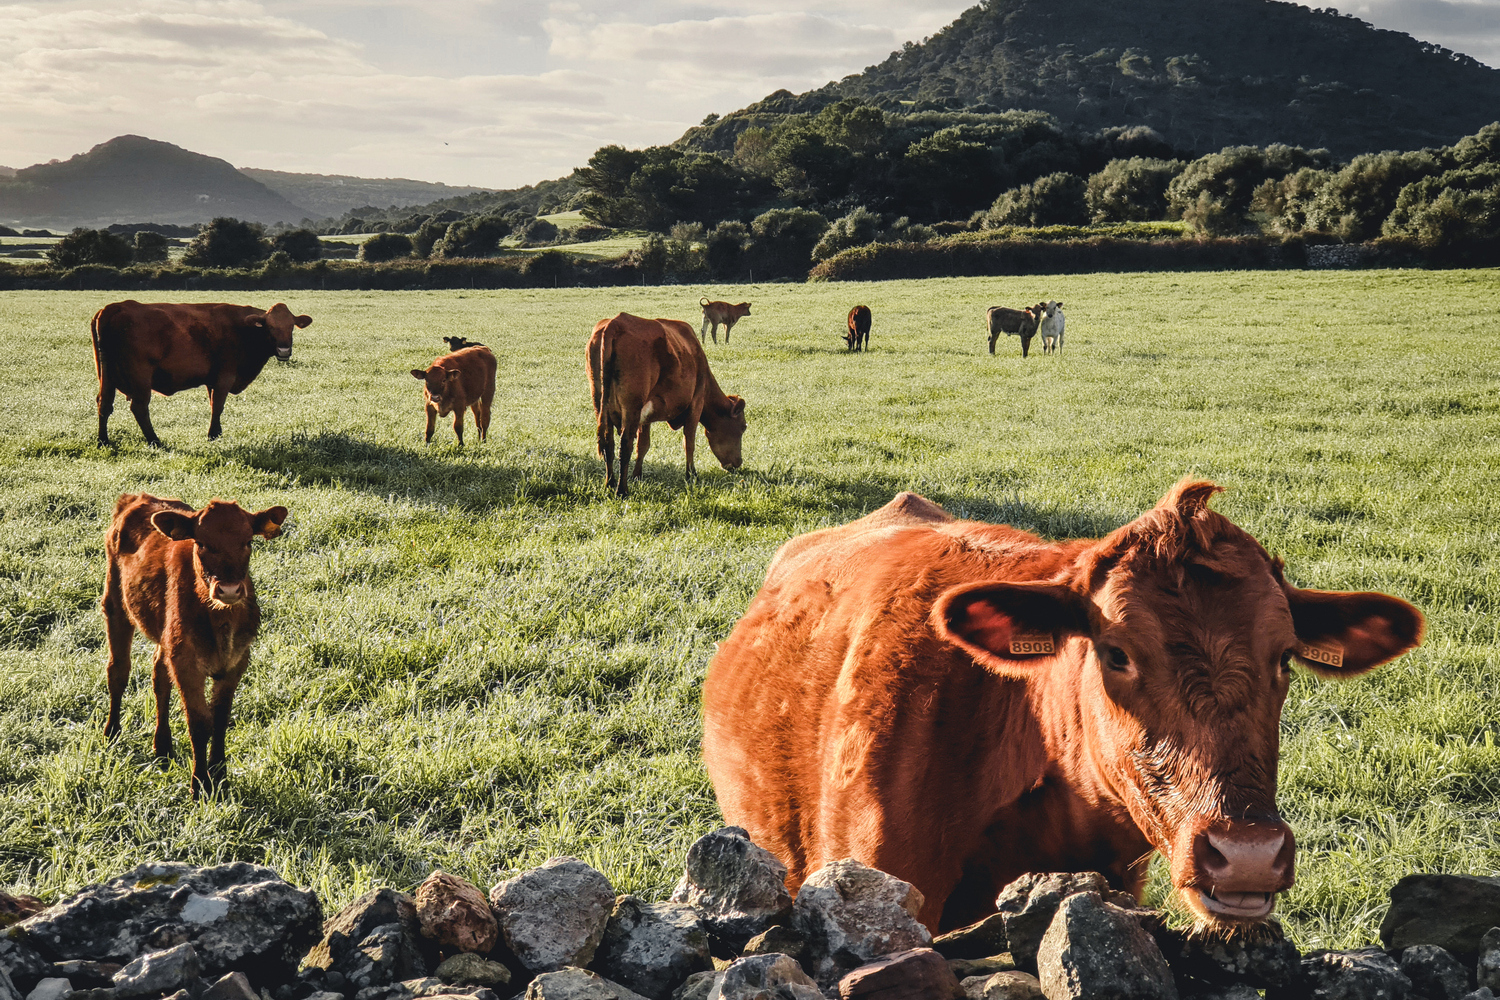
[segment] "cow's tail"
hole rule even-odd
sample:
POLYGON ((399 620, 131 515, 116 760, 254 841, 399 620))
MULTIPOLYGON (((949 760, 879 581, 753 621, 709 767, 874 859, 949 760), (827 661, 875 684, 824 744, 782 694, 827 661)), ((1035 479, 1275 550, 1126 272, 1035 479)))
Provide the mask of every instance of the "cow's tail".
POLYGON ((700 298, 700 308, 706 308, 710 304, 710 300, 705 296, 700 298))
POLYGON ((100 308, 92 318, 90 327, 94 356, 96 364, 96 375, 101 386, 104 384, 106 363, 100 337, 100 324, 104 309, 100 308))
POLYGON ((616 338, 613 319, 589 344, 589 365, 593 403, 596 414, 603 421, 605 406, 618 378, 618 368, 615 357, 615 346, 616 338))

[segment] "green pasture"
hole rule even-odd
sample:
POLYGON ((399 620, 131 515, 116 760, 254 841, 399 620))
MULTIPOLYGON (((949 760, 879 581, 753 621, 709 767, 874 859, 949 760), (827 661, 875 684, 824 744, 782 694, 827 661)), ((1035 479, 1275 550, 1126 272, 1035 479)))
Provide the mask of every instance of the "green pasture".
MULTIPOLYGON (((794 534, 855 518, 910 488, 965 516, 1014 523, 1053 537, 1103 533, 1136 516, 1186 473, 1228 486, 1216 505, 1283 557, 1300 586, 1398 593, 1428 614, 1427 644, 1368 677, 1337 685, 1299 674, 1285 710, 1280 802, 1300 841, 1298 885, 1278 907, 1303 949, 1374 942, 1389 886, 1410 870, 1500 872, 1500 654, 1500 274, 1449 272, 1139 274, 838 284, 495 291, 285 293, 292 309, 313 316, 289 364, 274 363, 225 411, 223 439, 206 442, 207 394, 195 390, 152 404, 165 452, 147 450, 122 398, 113 417, 114 449, 96 449, 89 319, 110 293, 0 292, 0 680, 0 885, 53 897, 151 858, 261 861, 318 890, 330 910, 376 884, 411 888, 439 865, 487 887, 506 872, 564 852, 588 859, 624 890, 661 899, 677 878, 686 845, 720 821, 699 757, 699 690, 707 662, 752 597, 775 548, 794 534), (102 534, 116 494, 142 490, 201 504, 214 496, 291 509, 286 535, 258 545, 253 565, 266 622, 229 731, 230 786, 217 800, 191 803, 179 713, 179 759, 164 771, 151 760, 150 649, 139 642, 120 743, 103 744, 102 534), (658 427, 644 480, 625 503, 604 489, 582 357, 592 323, 620 310, 694 320, 702 296, 754 303, 728 345, 707 345, 719 382, 749 400, 744 469, 725 474, 700 441, 698 483, 684 487, 680 436, 658 427), (407 370, 427 364, 453 333, 492 345, 501 361, 490 441, 457 448, 446 425, 423 447, 421 389, 407 370), (1062 299, 1069 319, 1064 356, 1022 359, 1014 337, 985 353, 984 307, 1062 299), (848 356, 837 334, 856 302, 873 308, 872 350, 848 356)), ((281 296, 228 294, 267 307, 281 296)), ((1166 896, 1159 870, 1149 898, 1166 896)))

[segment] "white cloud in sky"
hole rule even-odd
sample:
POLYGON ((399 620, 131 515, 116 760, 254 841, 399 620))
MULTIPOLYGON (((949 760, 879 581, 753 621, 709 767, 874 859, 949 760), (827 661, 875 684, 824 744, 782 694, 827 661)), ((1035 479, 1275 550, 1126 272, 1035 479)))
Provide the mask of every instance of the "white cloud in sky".
MULTIPOLYGON (((226 159, 237 165, 312 172, 404 177, 509 187, 565 174, 605 142, 636 146, 670 141, 709 112, 731 111, 780 88, 803 91, 881 61, 904 42, 928 36, 956 17, 973 0, 616 0, 608 5, 538 0, 21 0, 0 9, 0 162, 15 167, 71 155, 121 133, 137 133, 226 159)), ((1500 0, 1363 0, 1347 12, 1448 45, 1493 64, 1500 63, 1500 0)))

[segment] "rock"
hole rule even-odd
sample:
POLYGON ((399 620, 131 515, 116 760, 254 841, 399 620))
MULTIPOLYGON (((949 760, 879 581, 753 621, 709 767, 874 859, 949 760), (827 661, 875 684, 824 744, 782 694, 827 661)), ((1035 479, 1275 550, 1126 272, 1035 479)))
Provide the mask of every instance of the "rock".
POLYGON ((763 954, 735 960, 724 969, 709 994, 709 1000, 749 1000, 763 991, 767 991, 777 1000, 823 1000, 815 982, 796 961, 785 955, 763 954))
POLYGON ((1049 1000, 1094 997, 1116 1000, 1177 1000, 1174 976, 1156 942, 1129 912, 1106 901, 1095 891, 1066 896, 1061 902, 1037 952, 1038 977, 1049 1000))
POLYGON ((29 895, 0 892, 0 928, 8 927, 45 909, 45 905, 39 898, 29 895))
POLYGON ((1423 1000, 1459 1000, 1468 992, 1469 980, 1467 969, 1447 951, 1435 945, 1416 945, 1403 950, 1400 961, 1400 971, 1412 982, 1411 996, 1423 1000))
POLYGON ((838 994, 844 1000, 866 996, 872 1000, 964 1000, 967 995, 941 954, 931 948, 920 948, 897 953, 859 967, 842 978, 838 984, 838 994))
POLYGON ((781 953, 800 961, 807 943, 795 929, 784 925, 774 925, 765 931, 749 939, 742 950, 742 955, 781 953))
POLYGON ((246 975, 240 972, 232 972, 222 977, 212 984, 199 1000, 259 1000, 246 975))
POLYGON ((1004 926, 1008 947, 1018 969, 1030 972, 1036 972, 1038 949, 1062 900, 1072 895, 1084 892, 1095 892, 1108 902, 1134 907, 1134 898, 1111 890, 1104 876, 1096 872, 1077 873, 1035 873, 1027 874, 1007 885, 998 896, 996 904, 1004 926))
POLYGON ((575 967, 567 967, 558 971, 548 972, 538 976, 529 984, 525 993, 525 1000, 646 1000, 637 994, 594 973, 575 967))
POLYGON ((171 948, 148 953, 132 961, 114 975, 115 995, 121 999, 152 994, 170 993, 183 988, 200 975, 203 966, 193 945, 184 943, 171 948))
POLYGON ((1401 971, 1395 960, 1379 948, 1372 947, 1346 952, 1317 951, 1303 958, 1298 982, 1289 990, 1279 990, 1267 996, 1285 997, 1312 997, 1316 1000, 1405 1000, 1410 994, 1411 982, 1401 971))
POLYGON ((445 952, 457 951, 487 954, 498 940, 498 926, 486 896, 475 886, 465 879, 440 871, 434 871, 415 892, 415 906, 422 934, 436 941, 445 952))
POLYGON ((980 959, 955 959, 948 962, 950 968, 959 980, 977 976, 988 977, 1002 971, 1015 971, 1015 966, 1008 952, 1003 954, 980 959))
POLYGON ((600 974, 653 1000, 669 1000, 672 992, 692 974, 713 969, 707 930, 693 906, 681 903, 647 903, 632 895, 618 897, 592 965, 600 974))
POLYGON ((1259 988, 1287 987, 1300 976, 1301 956, 1295 946, 1286 940, 1281 925, 1273 920, 1251 930, 1227 936, 1213 931, 1186 935, 1173 932, 1155 934, 1157 941, 1174 972, 1210 986, 1224 986, 1243 982, 1259 988))
POLYGON ((1186 1000, 1260 1000, 1261 992, 1248 984, 1240 983, 1236 984, 1213 986, 1206 986, 1189 993, 1182 994, 1186 1000))
POLYGON ((52 976, 60 978, 66 978, 72 983, 75 991, 112 987, 115 975, 124 967, 121 963, 96 962, 85 960, 69 960, 52 964, 52 976))
POLYGON ((0 1000, 23 1000, 22 995, 13 982, 4 966, 0 966, 0 1000))
POLYGON ((1478 987, 1492 990, 1500 990, 1500 927, 1493 927, 1482 936, 1476 967, 1476 981, 1478 987))
POLYGON ((1030 974, 1012 970, 999 972, 986 976, 975 976, 964 980, 961 984, 970 1000, 1046 1000, 1038 979, 1030 974))
POLYGON ((725 948, 725 957, 742 947, 750 938, 785 920, 792 906, 792 898, 785 885, 787 869, 777 858, 751 841, 744 828, 726 827, 698 839, 689 849, 683 877, 671 896, 671 901, 690 904, 700 912, 712 935, 723 946, 715 948, 715 955, 725 948))
POLYGON ((1399 951, 1417 944, 1435 944, 1466 961, 1472 960, 1480 949, 1480 941, 1487 930, 1500 924, 1500 878, 1468 875, 1418 874, 1401 878, 1390 891, 1391 904, 1380 928, 1381 941, 1388 950, 1399 951))
POLYGON ((1496 1000, 1496 996, 1490 988, 1486 987, 1481 987, 1473 992, 1465 995, 1464 1000, 1496 1000))
POLYGON ((72 987, 67 979, 50 977, 41 980, 33 990, 27 995, 26 1000, 62 1000, 72 991, 72 987))
POLYGON ((116 994, 113 988, 91 988, 82 990, 75 990, 67 995, 66 1000, 116 1000, 116 994))
POLYGON ((715 970, 711 972, 707 971, 693 974, 672 995, 672 1000, 707 1000, 714 988, 722 977, 722 971, 715 970))
POLYGON ((887 955, 916 948, 931 947, 930 932, 915 919, 924 902, 921 893, 908 883, 850 859, 833 862, 809 876, 799 891, 792 912, 792 926, 802 935, 807 945, 804 957, 809 972, 822 986, 831 987, 854 968, 887 955))
POLYGON ((100 885, 93 886, 13 926, 9 933, 24 935, 27 944, 52 961, 75 959, 130 962, 146 953, 191 943, 206 975, 216 976, 238 968, 253 975, 257 983, 273 985, 291 979, 308 947, 316 940, 323 913, 316 895, 288 884, 272 869, 241 862, 200 868, 178 863, 146 863, 100 885))
POLYGON ((57 978, 52 964, 24 942, 0 936, 0 969, 7 971, 14 986, 24 997, 44 978, 57 978))
POLYGON ((441 963, 435 971, 434 976, 443 984, 495 988, 508 984, 511 978, 510 970, 502 964, 490 961, 470 952, 460 952, 441 963))
POLYGON ((947 959, 972 959, 989 957, 1008 951, 1008 940, 1005 930, 1005 915, 997 912, 976 923, 938 936, 933 940, 933 948, 947 959))
POLYGON ((500 882, 491 891, 490 898, 505 944, 530 973, 550 972, 569 966, 588 966, 601 940, 614 905, 615 893, 607 878, 583 862, 572 857, 557 857, 512 879, 500 882))
POLYGON ((304 963, 307 967, 341 975, 350 993, 427 975, 428 967, 414 901, 410 895, 383 887, 364 894, 323 924, 323 937, 307 954, 304 963))
POLYGON ((342 993, 327 991, 319 991, 310 995, 306 1000, 346 1000, 345 995, 342 993))

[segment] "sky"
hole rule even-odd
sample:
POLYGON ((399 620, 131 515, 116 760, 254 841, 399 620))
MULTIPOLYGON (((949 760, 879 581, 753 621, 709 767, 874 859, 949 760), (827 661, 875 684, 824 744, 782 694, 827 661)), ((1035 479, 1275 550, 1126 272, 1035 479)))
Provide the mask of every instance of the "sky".
MULTIPOLYGON (((0 164, 20 167, 76 154, 119 134, 134 133, 226 159, 236 166, 371 177, 401 177, 489 187, 513 187, 567 174, 608 142, 637 147, 671 141, 708 114, 733 111, 780 88, 801 92, 881 62, 907 40, 920 41, 951 21, 975 0, 616 0, 605 3, 519 0, 0 0, 0 164)), ((1500 0, 1352 0, 1340 9, 1381 27, 1402 30, 1500 67, 1500 0)))

